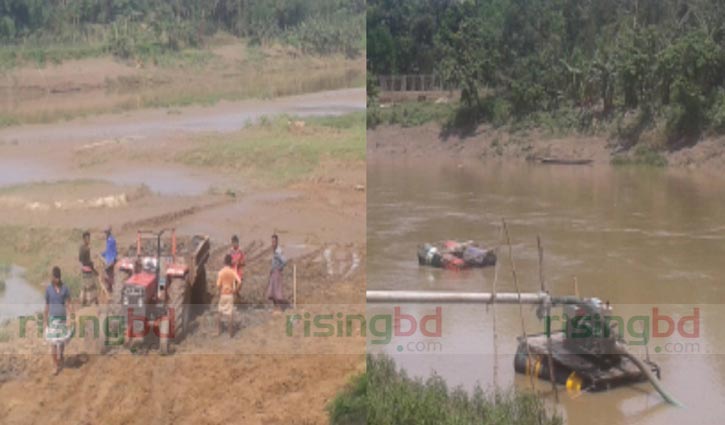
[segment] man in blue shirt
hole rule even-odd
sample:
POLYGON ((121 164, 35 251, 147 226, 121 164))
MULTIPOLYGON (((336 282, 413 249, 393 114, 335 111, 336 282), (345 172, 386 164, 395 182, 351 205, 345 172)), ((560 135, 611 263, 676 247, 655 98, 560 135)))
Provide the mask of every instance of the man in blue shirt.
POLYGON ((112 229, 110 225, 105 229, 106 239, 106 249, 101 255, 102 258, 105 264, 105 283, 109 294, 111 294, 113 290, 114 276, 114 270, 117 258, 117 252, 116 241, 112 234, 112 229))
POLYGON ((55 266, 52 270, 52 281, 45 290, 45 303, 44 320, 45 338, 51 345, 51 353, 55 367, 55 372, 56 376, 62 369, 64 358, 64 345, 69 340, 72 335, 70 318, 69 314, 71 309, 69 288, 61 281, 61 271, 59 267, 55 266))

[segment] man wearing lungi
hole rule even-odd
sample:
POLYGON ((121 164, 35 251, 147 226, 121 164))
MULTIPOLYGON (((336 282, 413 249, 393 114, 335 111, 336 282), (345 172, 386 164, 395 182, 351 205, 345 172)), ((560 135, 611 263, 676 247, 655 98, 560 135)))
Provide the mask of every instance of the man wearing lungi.
POLYGON ((90 240, 90 232, 86 231, 83 234, 83 242, 79 249, 79 261, 81 268, 82 281, 81 300, 81 304, 84 306, 92 304, 98 304, 97 286, 98 274, 91 259, 90 240))
POLYGON ((283 271, 287 262, 283 255, 278 243, 278 236, 275 234, 272 235, 272 248, 273 254, 270 273, 266 295, 268 299, 272 301, 275 307, 275 313, 282 311, 287 307, 289 303, 283 295, 283 271))
POLYGON ((217 319, 218 335, 222 334, 222 316, 226 317, 228 322, 228 328, 230 339, 233 335, 233 331, 234 295, 238 290, 240 285, 240 281, 236 271, 232 267, 232 259, 231 255, 227 254, 224 259, 224 267, 219 271, 216 285, 220 292, 220 296, 218 306, 218 315, 217 319))
POLYGON ((71 313, 70 294, 69 288, 62 283, 61 276, 61 271, 59 267, 55 266, 52 270, 52 281, 47 287, 45 293, 45 301, 44 320, 45 338, 51 345, 51 353, 55 368, 54 374, 57 375, 63 367, 65 343, 72 337, 71 323, 69 313, 71 313))

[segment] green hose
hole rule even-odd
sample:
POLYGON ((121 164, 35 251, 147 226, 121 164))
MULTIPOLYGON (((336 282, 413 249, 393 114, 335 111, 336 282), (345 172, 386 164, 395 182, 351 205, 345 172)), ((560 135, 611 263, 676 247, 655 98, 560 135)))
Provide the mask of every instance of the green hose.
POLYGON ((662 387, 658 379, 642 360, 628 352, 625 346, 618 342, 616 346, 622 356, 629 358, 640 370, 646 377, 657 391, 663 398, 667 402, 678 407, 683 407, 685 406, 681 403, 662 387))

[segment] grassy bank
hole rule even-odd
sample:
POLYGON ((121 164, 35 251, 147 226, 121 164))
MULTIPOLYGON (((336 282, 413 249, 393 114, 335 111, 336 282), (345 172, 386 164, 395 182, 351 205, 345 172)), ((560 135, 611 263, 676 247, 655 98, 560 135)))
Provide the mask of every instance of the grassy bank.
POLYGON ((361 162, 365 160, 365 114, 361 112, 335 117, 298 118, 282 116, 271 119, 264 118, 258 123, 249 125, 243 130, 232 134, 205 136, 199 138, 192 149, 177 154, 176 160, 187 165, 209 167, 241 175, 263 186, 275 186, 284 185, 309 177, 321 163, 327 160, 361 162), (298 128, 294 125, 293 121, 304 121, 304 128, 298 128))
POLYGON ((26 269, 24 278, 34 286, 41 287, 50 282, 50 273, 53 266, 58 265, 63 272, 63 280, 71 289, 73 296, 78 296, 80 285, 80 279, 77 272, 77 251, 81 240, 82 230, 78 229, 69 230, 46 228, 28 228, 20 226, 0 226, 0 238, 3 242, 0 246, 0 261, 4 264, 16 264, 26 269))
MULTIPOLYGON (((470 117, 458 102, 443 103, 407 101, 381 106, 374 102, 367 108, 367 127, 373 129, 379 126, 397 126, 408 128, 432 124, 439 129, 439 138, 444 139, 452 136, 464 139, 471 137, 478 143, 490 145, 493 154, 502 156, 507 145, 520 146, 529 145, 533 151, 543 141, 559 139, 597 139, 611 155, 610 163, 616 166, 629 165, 663 167, 668 165, 668 155, 671 151, 667 146, 662 122, 652 128, 638 129, 637 118, 631 116, 614 122, 600 121, 592 123, 590 115, 585 110, 569 109, 533 113, 524 117, 514 117, 510 115, 510 110, 495 99, 485 105, 485 121, 481 122, 470 117), (627 143, 636 131, 636 142, 627 143)), ((571 155, 582 155, 582 146, 570 142, 567 147, 571 155)))
POLYGON ((368 108, 368 117, 367 124, 370 129, 380 125, 399 125, 405 127, 413 127, 431 123, 441 124, 443 135, 454 135, 465 136, 473 134, 479 125, 489 125, 495 128, 512 133, 539 130, 550 136, 557 136, 580 133, 585 134, 606 134, 616 129, 612 126, 601 123, 594 125, 582 125, 586 118, 581 111, 573 109, 565 109, 549 112, 538 112, 522 117, 512 116, 510 108, 502 101, 492 98, 482 104, 481 110, 474 113, 466 109, 457 101, 438 103, 430 101, 407 101, 382 106, 374 102, 368 108))
POLYGON ((455 105, 445 104, 438 104, 431 102, 404 102, 382 107, 376 103, 369 104, 367 110, 367 128, 374 128, 380 125, 400 125, 404 127, 410 127, 419 126, 428 123, 433 122, 445 125, 450 121, 455 109, 455 105))
POLYGON ((219 102, 258 98, 262 99, 353 87, 363 87, 365 72, 361 61, 338 55, 319 57, 301 55, 300 51, 283 45, 272 45, 265 47, 250 47, 243 41, 227 40, 226 44, 206 49, 189 49, 161 54, 151 62, 144 62, 140 68, 133 63, 120 62, 110 57, 95 60, 90 64, 77 62, 87 70, 83 74, 70 73, 67 69, 58 74, 52 69, 41 71, 34 67, 25 67, 11 71, 6 80, 10 86, 0 85, 0 94, 8 97, 9 101, 0 103, 0 128, 20 124, 49 123, 107 113, 116 113, 149 108, 168 108, 170 114, 179 113, 175 108, 197 105, 208 106, 219 102), (53 77, 48 80, 39 77, 45 73, 53 77), (118 76, 107 77, 108 73, 118 76))
POLYGON ((547 412, 541 400, 534 395, 516 392, 509 392, 495 396, 484 393, 479 387, 470 395, 459 389, 449 390, 443 378, 434 376, 425 382, 408 378, 404 372, 396 370, 394 362, 390 358, 368 356, 366 373, 353 378, 348 387, 333 400, 328 407, 332 424, 341 425, 373 424, 377 425, 410 424, 488 424, 547 425, 562 424, 562 419, 547 412))
POLYGON ((6 288, 6 279, 9 277, 10 273, 10 264, 0 262, 0 292, 4 291, 6 288))

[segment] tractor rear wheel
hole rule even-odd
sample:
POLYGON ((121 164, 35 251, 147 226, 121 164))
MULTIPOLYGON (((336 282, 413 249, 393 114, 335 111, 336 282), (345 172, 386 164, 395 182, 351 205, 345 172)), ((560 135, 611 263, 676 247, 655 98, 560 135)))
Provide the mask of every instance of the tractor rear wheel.
MULTIPOLYGON (((190 287, 186 280, 181 278, 174 278, 169 282, 170 286, 167 290, 168 302, 168 309, 169 319, 174 321, 168 324, 174 323, 167 333, 161 333, 161 335, 169 336, 177 342, 184 338, 189 329, 190 319, 190 287)), ((160 344, 163 352, 163 345, 166 344, 168 349, 168 336, 167 338, 161 338, 160 344)))

